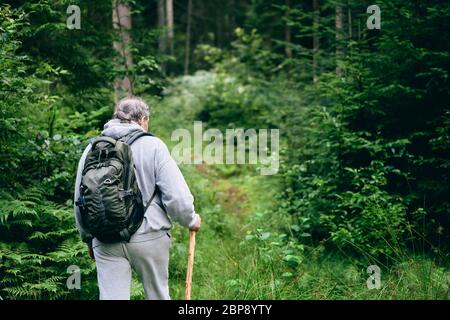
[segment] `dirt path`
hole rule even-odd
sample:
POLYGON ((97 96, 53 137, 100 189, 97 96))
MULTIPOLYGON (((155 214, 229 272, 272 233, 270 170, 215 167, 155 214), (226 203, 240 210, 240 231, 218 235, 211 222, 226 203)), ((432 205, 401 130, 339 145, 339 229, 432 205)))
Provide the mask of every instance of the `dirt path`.
POLYGON ((210 192, 214 195, 213 204, 219 207, 215 217, 204 215, 204 233, 197 236, 196 264, 194 270, 193 298, 198 299, 233 299, 233 294, 229 286, 240 272, 242 267, 240 262, 246 253, 239 245, 245 239, 246 233, 250 226, 248 220, 252 213, 252 200, 249 196, 246 189, 240 182, 241 177, 225 177, 217 173, 214 168, 202 165, 195 168, 201 179, 206 179, 210 192), (223 226, 219 229, 217 225, 223 226))

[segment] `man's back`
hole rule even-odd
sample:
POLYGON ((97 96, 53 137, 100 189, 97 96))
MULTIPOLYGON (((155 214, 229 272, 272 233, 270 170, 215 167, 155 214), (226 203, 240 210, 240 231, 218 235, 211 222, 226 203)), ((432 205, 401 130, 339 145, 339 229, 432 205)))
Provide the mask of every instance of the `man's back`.
MULTIPOLYGON (((132 155, 135 167, 135 173, 144 204, 148 203, 156 190, 155 196, 145 213, 143 222, 138 230, 131 236, 130 240, 114 243, 103 243, 91 235, 88 226, 83 225, 80 210, 75 206, 75 213, 76 221, 82 240, 88 244, 92 258, 96 260, 97 273, 101 299, 129 299, 131 279, 131 270, 136 271, 143 283, 147 299, 170 299, 168 289, 168 268, 170 241, 170 230, 174 221, 192 230, 199 230, 201 219, 195 212, 193 203, 194 199, 180 170, 172 158, 166 145, 159 138, 152 136, 143 136, 134 142, 131 146, 132 155)), ((148 106, 140 98, 128 98, 119 102, 115 114, 115 119, 109 121, 104 127, 102 134, 117 140, 134 130, 146 130, 148 126, 148 106)), ((81 178, 86 156, 91 148, 90 144, 83 153, 78 166, 75 188, 75 199, 79 198, 81 178)))
MULTIPOLYGON (((166 145, 158 137, 144 136, 132 144, 131 147, 133 158, 136 169, 136 175, 144 203, 148 202, 155 191, 155 187, 159 188, 153 202, 148 209, 141 227, 131 238, 129 242, 140 241, 154 237, 153 232, 164 230, 170 230, 172 226, 169 217, 175 221, 186 227, 191 227, 195 222, 195 213, 193 203, 193 197, 186 183, 184 178, 175 162, 170 155, 166 145)), ((135 129, 144 130, 136 124, 132 123, 123 123, 116 119, 114 119, 105 124, 105 129, 101 134, 116 139, 118 139, 135 129)), ((89 145, 86 149, 81 158, 79 163, 76 182, 75 199, 78 198, 82 171, 84 164, 85 157, 91 146, 89 145)), ((76 208, 79 228, 81 233, 88 233, 81 222, 81 216, 76 208)))

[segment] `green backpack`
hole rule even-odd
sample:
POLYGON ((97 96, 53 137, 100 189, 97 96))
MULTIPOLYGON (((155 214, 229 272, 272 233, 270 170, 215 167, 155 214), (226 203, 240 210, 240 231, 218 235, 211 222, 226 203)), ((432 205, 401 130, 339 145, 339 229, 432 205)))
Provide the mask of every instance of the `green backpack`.
POLYGON ((118 140, 105 136, 97 137, 91 141, 92 146, 86 157, 85 163, 82 173, 80 189, 80 195, 76 204, 80 209, 83 226, 95 237, 102 242, 109 243, 113 242, 128 241, 133 233, 135 233, 142 223, 145 211, 151 203, 156 193, 156 187, 154 193, 146 206, 144 206, 141 193, 137 183, 134 164, 130 145, 142 136, 153 136, 153 134, 136 130, 118 140))

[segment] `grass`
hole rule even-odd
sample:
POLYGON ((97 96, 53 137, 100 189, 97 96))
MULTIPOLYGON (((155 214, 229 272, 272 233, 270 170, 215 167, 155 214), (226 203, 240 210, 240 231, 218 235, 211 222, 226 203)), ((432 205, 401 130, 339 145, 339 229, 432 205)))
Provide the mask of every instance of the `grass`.
MULTIPOLYGON (((192 292, 192 299, 449 299, 450 275, 448 265, 436 265, 433 260, 422 255, 403 252, 387 266, 369 256, 357 259, 342 252, 331 252, 322 245, 314 246, 300 245, 292 236, 290 229, 290 217, 279 212, 274 196, 279 188, 276 177, 258 175, 250 168, 243 166, 230 166, 185 165, 181 167, 195 198, 196 209, 202 216, 203 227, 197 235, 197 241, 192 292), (374 264, 380 265, 381 289, 368 289, 367 282, 368 277, 367 267, 374 264)), ((171 147, 170 132, 179 127, 192 128, 193 105, 183 105, 179 97, 175 96, 159 101, 154 101, 156 117, 151 124, 155 133, 171 147)), ((183 299, 187 259, 188 231, 176 226, 173 231, 170 267, 170 291, 172 299, 183 299)), ((132 295, 136 300, 143 297, 142 286, 134 279, 132 295)))
MULTIPOLYGON (((212 167, 205 171, 192 166, 183 169, 189 183, 194 186, 194 194, 204 193, 199 197, 199 211, 203 217, 203 229, 198 233, 192 293, 193 299, 449 299, 450 272, 426 257, 406 254, 394 264, 387 267, 379 263, 381 270, 381 288, 369 290, 367 286, 367 266, 377 263, 369 258, 354 259, 339 252, 328 252, 323 246, 311 247, 299 245, 284 232, 289 229, 289 218, 280 216, 273 209, 274 182, 267 177, 242 175, 223 178, 212 167), (299 258, 289 260, 288 256, 299 258)), ((170 275, 170 291, 173 299, 183 299, 187 254, 187 230, 176 227, 173 233, 174 239, 171 258, 170 275)))

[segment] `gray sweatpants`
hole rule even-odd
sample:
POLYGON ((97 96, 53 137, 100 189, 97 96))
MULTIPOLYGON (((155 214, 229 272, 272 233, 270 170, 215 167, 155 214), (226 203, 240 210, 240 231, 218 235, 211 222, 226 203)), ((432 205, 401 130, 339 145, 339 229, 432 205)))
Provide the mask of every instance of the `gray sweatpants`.
POLYGON ((144 287, 146 299, 151 300, 170 300, 168 285, 168 269, 170 245, 171 240, 169 234, 163 233, 159 238, 140 242, 123 242, 108 244, 95 241, 93 248, 96 262, 98 283, 100 294, 100 300, 129 300, 130 296, 132 269, 136 272, 144 287))

